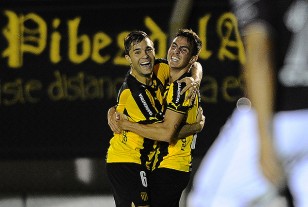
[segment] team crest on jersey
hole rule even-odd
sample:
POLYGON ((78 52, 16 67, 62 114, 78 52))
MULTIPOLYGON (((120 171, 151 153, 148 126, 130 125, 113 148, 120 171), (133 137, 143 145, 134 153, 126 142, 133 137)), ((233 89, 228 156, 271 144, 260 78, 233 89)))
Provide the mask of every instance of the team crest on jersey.
POLYGON ((147 201, 148 199, 148 197, 147 192, 141 192, 141 194, 140 195, 143 201, 147 201))
POLYGON ((122 143, 126 144, 127 142, 127 133, 126 135, 127 131, 123 131, 122 134, 122 143))
POLYGON ((188 139, 185 138, 181 139, 182 143, 181 148, 182 152, 183 150, 184 152, 187 145, 187 140, 188 139))

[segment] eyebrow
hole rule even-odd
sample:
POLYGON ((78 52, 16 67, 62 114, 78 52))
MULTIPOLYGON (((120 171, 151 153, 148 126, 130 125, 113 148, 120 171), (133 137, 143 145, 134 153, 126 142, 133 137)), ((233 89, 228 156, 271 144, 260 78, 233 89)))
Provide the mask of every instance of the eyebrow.
POLYGON ((184 45, 186 46, 180 46, 175 42, 173 42, 172 45, 175 45, 179 47, 180 48, 184 48, 182 47, 186 48, 190 50, 189 46, 184 45))
MULTIPOLYGON (((146 46, 145 50, 146 49, 152 49, 154 48, 150 46, 146 46)), ((134 51, 143 50, 140 48, 136 48, 134 49, 132 50, 134 51)))

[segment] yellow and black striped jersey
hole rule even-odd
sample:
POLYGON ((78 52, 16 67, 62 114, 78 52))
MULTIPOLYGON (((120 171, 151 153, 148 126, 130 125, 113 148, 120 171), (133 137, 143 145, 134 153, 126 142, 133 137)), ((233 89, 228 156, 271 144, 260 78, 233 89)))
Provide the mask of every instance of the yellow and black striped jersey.
MULTIPOLYGON (((159 142, 159 143, 153 166, 153 170, 156 168, 167 168, 187 172, 191 170, 192 155, 192 151, 194 148, 196 139, 196 135, 192 135, 185 138, 180 139, 174 144, 170 144, 166 142, 159 142)), ((166 103, 166 108, 174 111, 178 113, 185 114, 184 123, 181 124, 192 124, 196 122, 196 120, 200 99, 199 93, 195 98, 193 102, 190 102, 190 100, 185 100, 185 97, 189 94, 187 90, 185 94, 180 95, 181 90, 185 87, 185 83, 179 83, 176 81, 170 85, 165 99, 166 103)), ((191 73, 185 73, 180 79, 191 76, 191 73)))
MULTIPOLYGON (((118 97, 117 111, 126 115, 130 121, 146 124, 149 123, 154 123, 163 120, 162 111, 163 98, 166 84, 169 78, 170 72, 168 64, 164 63, 159 63, 154 65, 152 83, 150 86, 145 85, 137 81, 133 76, 129 75, 126 78, 119 92, 118 97)), ((124 131, 120 134, 115 134, 110 141, 110 146, 107 153, 107 163, 122 162, 128 163, 149 164, 154 152, 155 142, 130 131, 124 131)))

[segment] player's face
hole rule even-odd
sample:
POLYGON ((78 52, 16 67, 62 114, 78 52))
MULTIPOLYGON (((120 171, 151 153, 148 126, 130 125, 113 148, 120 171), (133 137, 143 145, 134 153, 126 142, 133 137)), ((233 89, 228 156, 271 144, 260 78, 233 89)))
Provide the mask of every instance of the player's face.
POLYGON ((182 69, 186 67, 191 65, 190 59, 191 61, 192 57, 192 45, 188 42, 186 37, 183 37, 179 36, 174 39, 170 47, 169 48, 167 57, 170 68, 175 69, 182 69))
POLYGON ((133 45, 132 46, 129 52, 129 57, 126 57, 131 64, 132 70, 133 70, 135 75, 137 76, 144 77, 150 77, 152 73, 154 64, 155 56, 155 51, 153 46, 153 42, 148 38, 145 38, 145 39, 138 43, 133 45))

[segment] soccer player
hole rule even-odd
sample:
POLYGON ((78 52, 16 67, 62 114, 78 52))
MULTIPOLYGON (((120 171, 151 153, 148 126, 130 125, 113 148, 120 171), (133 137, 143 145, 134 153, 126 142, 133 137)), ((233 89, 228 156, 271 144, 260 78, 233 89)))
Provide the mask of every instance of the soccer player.
MULTIPOLYGON (((116 110, 128 116, 131 121, 143 123, 153 123, 162 120, 162 113, 163 99, 165 87, 169 78, 169 65, 164 63, 159 63, 154 66, 155 54, 153 42, 149 38, 146 33, 140 31, 136 31, 130 33, 125 39, 124 43, 125 49, 125 56, 130 65, 130 72, 127 76, 118 95, 118 102, 116 110)), ((124 131, 119 134, 115 133, 110 142, 110 146, 107 153, 106 166, 108 177, 112 186, 114 196, 117 207, 136 206, 149 206, 150 202, 149 198, 148 177, 148 172, 151 161, 154 155, 155 142, 133 132, 128 131, 124 131)))
POLYGON ((192 151, 195 147, 196 135, 181 134, 179 129, 184 125, 196 123, 197 119, 199 104, 199 97, 198 92, 192 100, 188 98, 188 91, 182 94, 181 91, 185 87, 185 83, 176 81, 186 77, 191 76, 191 67, 197 61, 199 53, 201 49, 202 43, 196 33, 188 29, 180 29, 170 46, 167 57, 170 68, 170 78, 168 87, 164 101, 164 118, 161 122, 157 122, 152 124, 142 124, 128 121, 123 117, 118 121, 121 128, 126 131, 132 131, 141 136, 160 141, 156 150, 155 158, 152 164, 152 171, 149 177, 151 205, 153 207, 175 207, 179 206, 179 202, 183 191, 186 187, 190 179, 192 158, 192 151))

